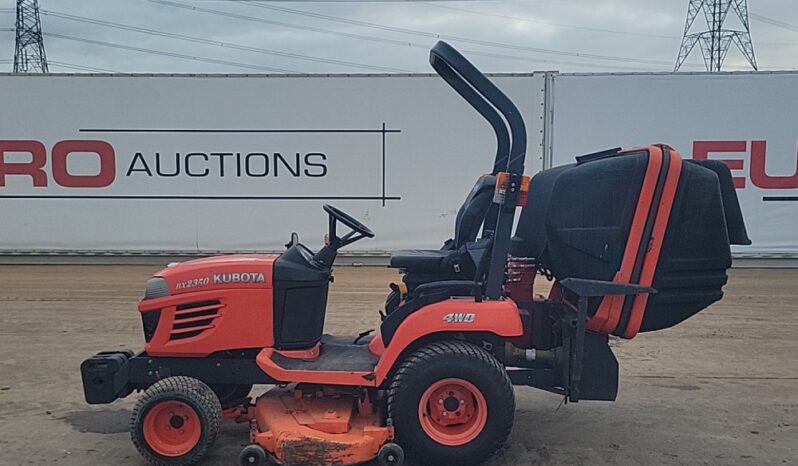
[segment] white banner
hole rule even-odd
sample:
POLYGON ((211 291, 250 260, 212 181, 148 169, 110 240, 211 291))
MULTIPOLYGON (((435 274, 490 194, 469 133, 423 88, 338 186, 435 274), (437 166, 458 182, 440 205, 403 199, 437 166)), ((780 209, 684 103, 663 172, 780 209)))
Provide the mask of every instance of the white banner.
MULTIPOLYGON (((437 246, 452 235, 456 211, 479 175, 491 170, 496 141, 488 124, 437 76, 308 76, 304 77, 210 76, 0 76, 0 240, 0 251, 47 251, 58 250, 183 252, 281 249, 293 230, 312 248, 320 246, 328 222, 322 204, 334 204, 373 228, 377 238, 356 243, 349 250, 374 251, 437 246)), ((542 167, 544 74, 494 77, 497 84, 517 103, 528 125, 529 145, 527 172, 534 173, 542 167)))
POLYGON ((659 142, 670 144, 686 158, 708 158, 726 161, 731 167, 752 245, 733 249, 739 254, 798 254, 798 154, 796 150, 798 135, 795 112, 798 107, 798 73, 736 73, 721 74, 554 75, 553 95, 552 166, 571 163, 576 155, 618 146, 630 147, 659 142))

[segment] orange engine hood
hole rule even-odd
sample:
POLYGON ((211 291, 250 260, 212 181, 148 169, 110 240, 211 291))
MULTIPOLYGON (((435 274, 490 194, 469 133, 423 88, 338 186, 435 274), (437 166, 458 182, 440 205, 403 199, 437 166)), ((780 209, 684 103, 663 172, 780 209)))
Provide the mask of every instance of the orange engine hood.
POLYGON ((273 278, 273 264, 280 254, 234 254, 197 259, 179 263, 173 263, 154 276, 163 278, 166 282, 171 295, 175 295, 190 292, 237 288, 243 289, 262 288, 272 288, 273 278))

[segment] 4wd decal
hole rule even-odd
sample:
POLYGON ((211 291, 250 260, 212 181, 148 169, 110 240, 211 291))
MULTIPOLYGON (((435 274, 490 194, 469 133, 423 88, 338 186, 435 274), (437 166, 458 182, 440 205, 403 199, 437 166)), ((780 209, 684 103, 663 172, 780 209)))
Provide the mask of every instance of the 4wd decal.
POLYGON ((213 284, 246 283, 265 283, 265 275, 261 272, 242 272, 240 273, 237 272, 233 273, 213 273, 213 284))
POLYGON ((450 313, 443 316, 443 321, 450 323, 473 323, 475 320, 475 313, 450 313))

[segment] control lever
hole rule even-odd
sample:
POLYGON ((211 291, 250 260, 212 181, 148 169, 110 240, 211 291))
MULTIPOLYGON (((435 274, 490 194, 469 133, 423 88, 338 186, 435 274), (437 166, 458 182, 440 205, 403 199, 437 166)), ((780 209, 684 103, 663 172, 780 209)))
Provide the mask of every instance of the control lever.
POLYGON ((289 242, 287 242, 284 246, 288 249, 293 246, 299 243, 299 237, 297 233, 292 231, 291 236, 289 242))

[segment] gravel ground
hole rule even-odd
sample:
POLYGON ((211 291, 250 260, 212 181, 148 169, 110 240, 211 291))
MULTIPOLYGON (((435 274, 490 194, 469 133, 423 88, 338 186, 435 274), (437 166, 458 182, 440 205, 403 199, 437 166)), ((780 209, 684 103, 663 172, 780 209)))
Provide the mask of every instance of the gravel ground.
MULTIPOLYGON (((621 364, 621 389, 616 403, 590 402, 562 405, 559 397, 529 388, 517 388, 516 425, 505 449, 490 463, 498 465, 609 464, 619 465, 664 464, 757 465, 798 464, 798 270, 750 270, 732 269, 725 299, 674 329, 639 336, 635 340, 612 342, 621 364)), ((0 464, 92 464, 143 465, 130 440, 127 427, 134 396, 109 405, 89 406, 83 401, 79 370, 80 361, 102 349, 140 348, 143 342, 136 305, 146 279, 160 266, 0 266, 0 464)), ((398 279, 394 271, 382 268, 341 268, 336 269, 327 318, 328 332, 350 333, 377 326, 377 311, 387 292, 387 282, 398 279)), ((230 424, 225 426, 206 465, 234 465, 241 447, 247 440, 247 426, 230 424)))

